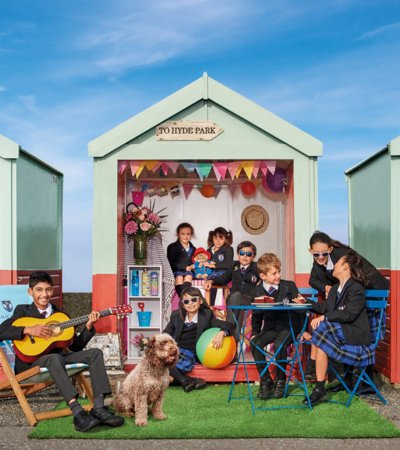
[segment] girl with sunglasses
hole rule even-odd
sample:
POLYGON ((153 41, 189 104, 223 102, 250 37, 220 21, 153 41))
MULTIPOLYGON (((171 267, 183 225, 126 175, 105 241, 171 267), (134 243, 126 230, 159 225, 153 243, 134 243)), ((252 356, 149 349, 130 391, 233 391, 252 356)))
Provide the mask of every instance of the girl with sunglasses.
POLYGON ((173 378, 175 383, 181 385, 185 392, 189 392, 195 389, 200 389, 206 387, 206 383, 203 379, 190 377, 185 374, 191 371, 197 361, 196 356, 196 344, 203 332, 210 328, 216 327, 222 330, 213 338, 213 346, 217 349, 221 348, 224 337, 230 335, 232 330, 232 325, 228 322, 222 321, 213 317, 213 313, 206 302, 201 292, 198 288, 191 287, 183 290, 179 303, 179 309, 172 312, 169 322, 164 331, 173 337, 177 343, 180 349, 180 359, 175 367, 170 369, 170 374, 173 378))
MULTIPOLYGON (((337 284, 338 280, 333 272, 334 266, 339 260, 353 250, 348 246, 332 239, 329 235, 320 231, 315 231, 310 239, 310 246, 309 251, 312 255, 314 260, 309 281, 310 286, 318 290, 324 298, 328 298, 329 293, 333 285, 337 284)), ((360 255, 360 265, 366 281, 365 289, 389 289, 389 281, 366 259, 360 255)), ((312 345, 310 363, 307 369, 306 377, 309 379, 315 379, 315 367, 316 349, 312 345)), ((366 385, 360 387, 360 393, 369 393, 370 388, 366 385)), ((369 366, 367 370, 368 375, 372 378, 373 374, 373 366, 369 366)), ((342 385, 340 384, 330 389, 335 392, 342 389, 342 385)), ((304 337, 311 336, 306 333, 304 337)))
MULTIPOLYGON (((316 230, 310 238, 310 246, 309 251, 312 255, 314 260, 309 281, 310 286, 317 289, 326 299, 332 286, 338 282, 337 278, 333 274, 333 266, 340 258, 352 250, 350 247, 335 240, 334 240, 325 233, 316 230)), ((388 282, 370 262, 361 256, 361 267, 366 278, 367 282, 366 289, 388 289, 388 282)))

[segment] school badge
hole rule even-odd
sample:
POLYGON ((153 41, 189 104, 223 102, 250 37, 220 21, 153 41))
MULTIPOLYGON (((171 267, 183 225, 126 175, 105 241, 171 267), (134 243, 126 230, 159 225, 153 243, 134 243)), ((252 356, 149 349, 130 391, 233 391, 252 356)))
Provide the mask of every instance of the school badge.
POLYGON ((1 302, 3 306, 3 307, 7 312, 11 312, 13 310, 13 306, 11 300, 2 300, 1 302))
POLYGON ((253 276, 252 274, 251 281, 253 284, 257 283, 257 278, 254 274, 253 276))
POLYGON ((222 254, 221 254, 219 256, 218 254, 218 259, 221 263, 224 259, 224 255, 222 254))

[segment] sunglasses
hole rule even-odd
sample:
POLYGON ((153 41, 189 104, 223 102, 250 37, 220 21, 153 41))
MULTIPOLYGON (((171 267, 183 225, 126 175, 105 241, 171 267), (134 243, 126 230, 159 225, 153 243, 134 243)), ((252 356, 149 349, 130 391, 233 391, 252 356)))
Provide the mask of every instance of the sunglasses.
POLYGON ((314 252, 313 254, 312 252, 313 258, 325 257, 328 257, 329 256, 329 252, 314 252))
POLYGON ((183 299, 182 302, 183 304, 188 305, 190 303, 195 303, 201 298, 199 297, 194 297, 187 299, 183 299))
POLYGON ((253 256, 253 252, 240 250, 239 253, 240 256, 245 256, 245 254, 248 258, 249 257, 253 256))

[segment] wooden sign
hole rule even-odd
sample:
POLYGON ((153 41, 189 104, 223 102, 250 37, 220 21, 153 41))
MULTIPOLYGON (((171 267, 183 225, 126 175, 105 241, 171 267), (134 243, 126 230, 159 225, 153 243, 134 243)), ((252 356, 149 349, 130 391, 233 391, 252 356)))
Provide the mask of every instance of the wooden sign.
POLYGON ((224 130, 214 123, 209 121, 168 121, 156 127, 156 132, 157 140, 174 141, 192 141, 201 140, 208 141, 213 139, 224 131, 224 130))

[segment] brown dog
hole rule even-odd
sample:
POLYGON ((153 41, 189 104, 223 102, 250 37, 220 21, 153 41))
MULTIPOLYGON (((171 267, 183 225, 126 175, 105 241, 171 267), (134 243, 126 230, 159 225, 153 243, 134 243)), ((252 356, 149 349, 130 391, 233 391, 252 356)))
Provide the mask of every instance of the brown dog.
POLYGON ((161 420, 166 419, 162 409, 164 393, 168 386, 169 382, 169 373, 168 368, 173 366, 178 361, 179 351, 177 344, 172 337, 167 334, 159 334, 151 337, 142 360, 122 383, 120 391, 116 396, 113 403, 116 410, 121 413, 130 417, 135 416, 135 423, 139 426, 147 426, 148 410, 152 414, 155 419, 161 420))

